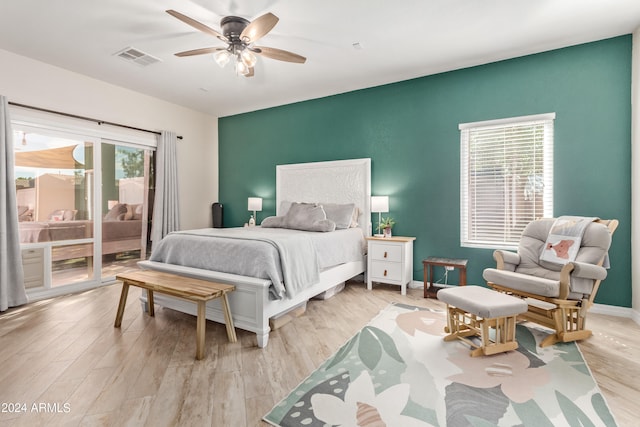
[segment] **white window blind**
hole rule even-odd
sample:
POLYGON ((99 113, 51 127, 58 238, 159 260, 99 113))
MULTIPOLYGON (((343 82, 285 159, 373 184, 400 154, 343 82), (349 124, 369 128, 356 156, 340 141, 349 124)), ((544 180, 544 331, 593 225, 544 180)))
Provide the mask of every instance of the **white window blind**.
POLYGON ((467 247, 499 248, 516 248, 524 226, 537 217, 553 217, 553 125, 555 113, 458 125, 461 132, 461 245, 467 247))

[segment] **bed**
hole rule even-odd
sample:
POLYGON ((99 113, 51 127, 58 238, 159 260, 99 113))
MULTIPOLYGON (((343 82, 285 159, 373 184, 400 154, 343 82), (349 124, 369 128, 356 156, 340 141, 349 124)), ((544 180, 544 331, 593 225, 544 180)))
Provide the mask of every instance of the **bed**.
MULTIPOLYGON (((255 333, 258 347, 267 346, 270 329, 269 320, 304 304, 311 298, 340 286, 346 281, 366 271, 365 237, 371 235, 370 210, 370 158, 337 161, 282 165, 276 166, 276 216, 269 220, 276 223, 272 229, 275 234, 296 235, 314 235, 315 239, 311 245, 337 248, 344 239, 350 240, 361 246, 356 257, 351 251, 346 260, 323 261, 321 255, 316 279, 310 278, 305 266, 294 260, 294 268, 287 268, 286 255, 282 255, 284 265, 280 278, 277 273, 259 274, 254 275, 216 270, 215 264, 201 264, 183 265, 184 259, 156 256, 156 247, 150 259, 138 263, 141 268, 168 272, 181 275, 236 285, 236 290, 229 295, 229 303, 236 327, 255 333), (345 229, 326 232, 295 231, 278 227, 278 218, 287 217, 284 211, 291 206, 291 202, 326 205, 330 204, 339 206, 354 204, 357 210, 357 223, 345 229), (294 291, 290 290, 295 280, 299 280, 294 291), (303 278, 295 278, 291 275, 299 275, 303 278)), ((228 234, 239 235, 242 240, 247 232, 247 240, 254 242, 254 235, 258 233, 257 240, 270 245, 271 235, 262 238, 264 233, 271 233, 266 226, 252 229, 217 229, 189 230, 178 233, 191 239, 203 239, 202 234, 213 234, 213 239, 226 239, 228 234)), ((195 308, 186 301, 159 294, 154 302, 164 307, 195 315, 195 308)), ((224 315, 218 301, 210 301, 207 306, 206 318, 224 324, 224 315)), ((193 246, 193 242, 185 243, 168 250, 175 256, 190 259, 195 257, 183 251, 185 247, 193 246)), ((143 310, 147 310, 146 294, 142 293, 143 310)), ((287 253, 279 247, 278 254, 287 253)), ((288 252, 300 251, 295 247, 288 252)), ((209 252, 200 248, 196 252, 209 252)), ((164 239, 175 239, 169 235, 164 239)))

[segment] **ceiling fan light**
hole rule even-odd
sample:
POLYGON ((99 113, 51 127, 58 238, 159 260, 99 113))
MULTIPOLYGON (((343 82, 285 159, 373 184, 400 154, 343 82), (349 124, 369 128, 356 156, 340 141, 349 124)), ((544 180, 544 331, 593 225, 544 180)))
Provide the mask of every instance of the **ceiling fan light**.
POLYGON ((236 62, 236 73, 239 75, 245 75, 249 74, 249 68, 242 60, 236 62))
POLYGON ((256 64, 257 60, 256 56, 248 49, 244 49, 241 53, 242 62, 249 68, 253 67, 256 64))
POLYGON ((230 61, 231 55, 227 50, 223 50, 216 52, 214 55, 214 59, 217 64, 221 67, 224 67, 230 61))

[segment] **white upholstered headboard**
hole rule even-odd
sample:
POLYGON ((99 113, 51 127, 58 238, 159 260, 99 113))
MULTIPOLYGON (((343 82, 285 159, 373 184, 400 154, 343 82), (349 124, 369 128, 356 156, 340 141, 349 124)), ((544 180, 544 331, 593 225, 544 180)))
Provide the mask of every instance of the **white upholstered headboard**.
POLYGON ((371 215, 370 208, 371 186, 371 162, 370 158, 281 165, 276 166, 276 214, 281 215, 280 209, 282 201, 316 203, 355 203, 360 210, 361 214, 358 221, 359 225, 367 236, 371 235, 371 215))

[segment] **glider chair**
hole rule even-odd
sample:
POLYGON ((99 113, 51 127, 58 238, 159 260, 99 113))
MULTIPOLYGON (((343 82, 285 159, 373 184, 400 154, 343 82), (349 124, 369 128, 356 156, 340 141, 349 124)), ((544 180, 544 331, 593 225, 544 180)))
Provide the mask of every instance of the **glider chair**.
POLYGON ((561 247, 555 248, 568 240, 562 240, 554 246, 547 239, 556 219, 539 219, 531 222, 525 227, 519 244, 517 253, 500 250, 494 252, 497 268, 484 269, 483 276, 489 286, 495 290, 523 298, 528 303, 528 310, 519 317, 540 324, 556 331, 540 343, 541 348, 559 342, 566 342, 586 339, 593 333, 585 328, 587 312, 592 305, 601 281, 606 278, 607 272, 603 264, 608 265, 608 253, 612 235, 618 225, 618 220, 597 220, 587 221, 573 257, 573 261, 564 260, 562 264, 539 259, 543 251, 553 248, 561 258, 566 258, 566 251, 561 247))

